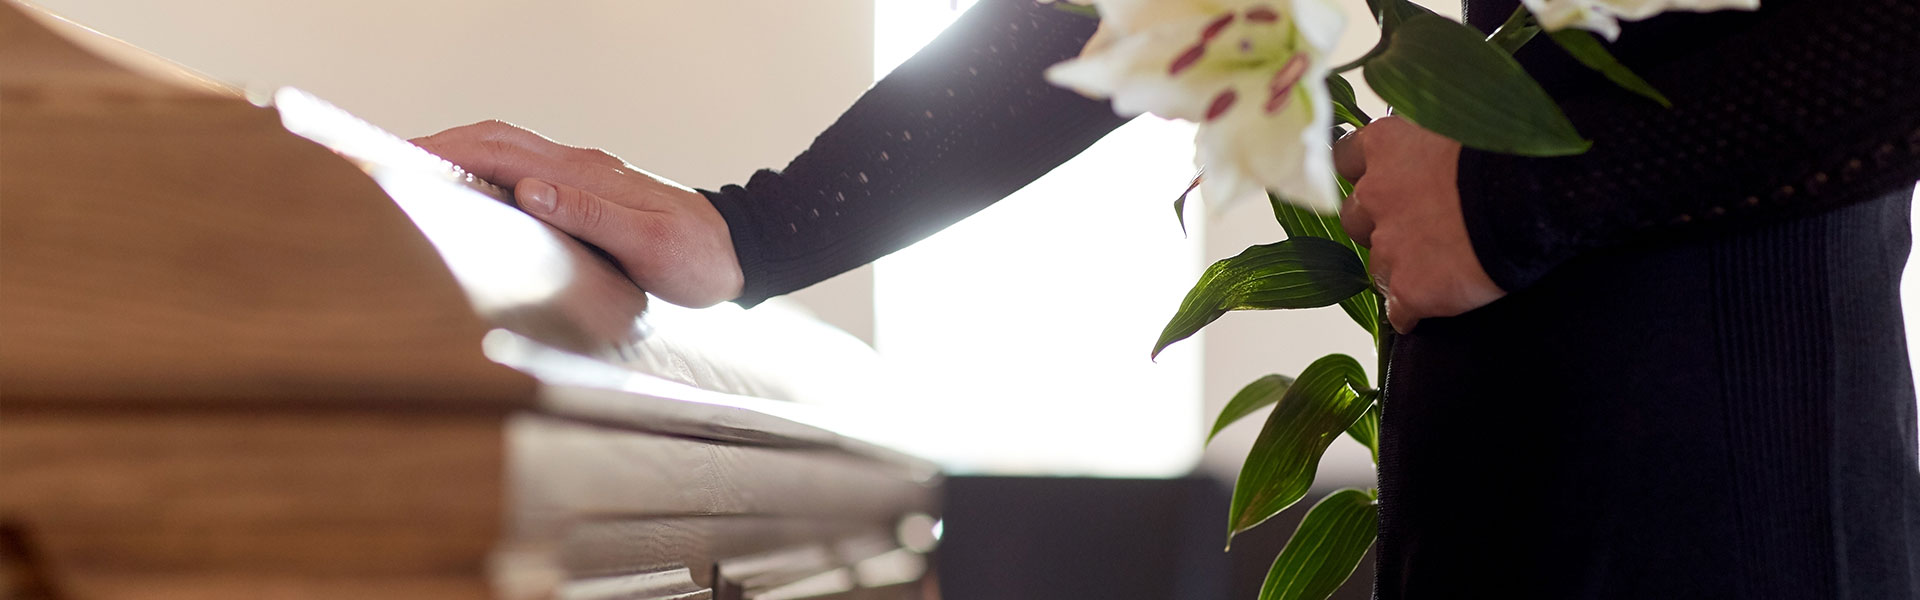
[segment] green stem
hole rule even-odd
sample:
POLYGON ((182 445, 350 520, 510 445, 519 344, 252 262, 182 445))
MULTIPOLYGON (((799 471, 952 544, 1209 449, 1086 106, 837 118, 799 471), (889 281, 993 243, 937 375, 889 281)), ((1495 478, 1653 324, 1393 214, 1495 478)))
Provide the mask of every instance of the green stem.
POLYGON ((1384 295, 1380 295, 1383 299, 1380 303, 1379 313, 1382 317, 1382 321, 1377 328, 1376 343, 1377 364, 1376 375, 1376 388, 1383 391, 1383 399, 1391 356, 1396 333, 1389 324, 1385 322, 1385 308, 1384 295))
POLYGON ((1377 363, 1376 384, 1376 389, 1385 390, 1387 373, 1392 353, 1392 348, 1395 341, 1395 333, 1390 326, 1383 323, 1381 330, 1376 340, 1377 363))
POLYGON ((1386 294, 1377 285, 1374 289, 1377 300, 1377 313, 1379 320, 1375 327, 1376 333, 1375 342, 1378 365, 1376 389, 1384 389, 1384 385, 1387 365, 1390 355, 1389 351, 1393 342, 1392 337, 1395 333, 1386 319, 1386 294))
POLYGON ((1383 37, 1373 48, 1363 55, 1349 62, 1333 68, 1330 72, 1332 74, 1340 74, 1363 66, 1365 62, 1385 51, 1387 44, 1387 40, 1383 31, 1383 37))
MULTIPOLYGON (((1396 333, 1388 323, 1384 322, 1386 312, 1385 293, 1377 294, 1379 299, 1378 313, 1383 321, 1376 325, 1376 348, 1377 360, 1375 389, 1379 391, 1375 399, 1378 411, 1383 419, 1386 400, 1386 387, 1396 333)), ((1376 431, 1373 443, 1370 448, 1374 465, 1379 465, 1379 447, 1381 435, 1376 431)))
POLYGON ((1526 7, 1522 5, 1517 7, 1507 20, 1488 38, 1489 42, 1494 44, 1511 54, 1527 43, 1541 30, 1526 7))

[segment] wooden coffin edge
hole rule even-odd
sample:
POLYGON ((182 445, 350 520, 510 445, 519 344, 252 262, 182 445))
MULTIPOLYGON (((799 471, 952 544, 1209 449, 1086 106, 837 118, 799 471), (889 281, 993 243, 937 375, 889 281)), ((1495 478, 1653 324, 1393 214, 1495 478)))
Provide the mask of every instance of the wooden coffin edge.
MULTIPOLYGON (((107 94, 123 99, 134 97, 153 99, 213 99, 242 97, 240 90, 117 39, 60 17, 23 0, 0 0, 0 54, 12 57, 7 63, 0 63, 0 81, 9 82, 60 80, 67 89, 85 90, 88 95, 107 94)), ((10 85, 17 94, 27 90, 16 85, 10 85)))
MULTIPOLYGON (((55 597, 96 598, 362 597, 541 598, 616 589, 638 594, 651 581, 665 592, 705 588, 691 599, 732 586, 748 591, 797 584, 803 578, 853 575, 907 549, 886 543, 908 519, 938 516, 940 475, 928 464, 854 441, 792 431, 722 441, 656 431, 642 423, 573 411, 575 417, 542 410, 493 413, 398 410, 79 409, 0 410, 0 529, 18 533, 33 561, 0 547, 0 569, 28 575, 0 580, 0 593, 23 580, 40 581, 55 597)), ((779 419, 745 408, 684 401, 689 417, 745 423, 779 419)), ((656 397, 635 403, 653 414, 671 410, 672 399, 656 397)), ((930 559, 921 558, 913 577, 931 575, 930 559)), ((577 388, 553 388, 545 396, 575 396, 577 388)), ((619 402, 615 395, 595 393, 588 402, 619 402)))
POLYGON ((534 379, 485 359, 479 344, 488 329, 434 248, 381 188, 353 163, 284 129, 275 109, 253 105, 235 91, 84 28, 65 23, 16 0, 0 0, 0 205, 0 395, 9 409, 76 406, 241 406, 271 401, 300 406, 391 406, 395 403, 458 410, 498 411, 532 406, 534 379), (338 199, 321 207, 302 198, 338 199), (276 267, 290 262, 304 265, 300 271, 276 267))
POLYGON ((32 574, 30 585, 0 578, 0 596, 79 598, 251 598, 400 597, 479 598, 493 596, 490 559, 502 536, 506 497, 504 415, 358 411, 112 410, 48 410, 0 416, 0 526, 17 533, 22 551, 0 553, 9 570, 32 574))

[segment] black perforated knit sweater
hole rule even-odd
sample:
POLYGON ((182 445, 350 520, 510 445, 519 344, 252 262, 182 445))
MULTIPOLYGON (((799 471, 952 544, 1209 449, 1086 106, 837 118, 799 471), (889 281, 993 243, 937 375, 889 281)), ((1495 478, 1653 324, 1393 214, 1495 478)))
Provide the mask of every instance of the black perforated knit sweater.
MULTIPOLYGON (((1383 404, 1377 594, 1383 598, 1920 598, 1920 450, 1897 287, 1909 248, 1909 206, 1920 156, 1920 0, 1763 0, 1763 11, 1668 15, 1626 26, 1613 52, 1675 102, 1669 110, 1617 89, 1541 39, 1517 54, 1595 147, 1581 156, 1537 160, 1464 150, 1457 177, 1468 230, 1483 266, 1509 296, 1461 317, 1428 320, 1397 344, 1383 404)), ((797 289, 897 250, 997 200, 1066 160, 1121 123, 1105 106, 1043 83, 1041 69, 1077 53, 1094 23, 1022 0, 984 0, 945 35, 876 86, 787 168, 708 195, 728 221, 747 279, 742 305, 797 289)), ((1514 9, 1511 0, 1468 0, 1468 22, 1489 30, 1514 9)))

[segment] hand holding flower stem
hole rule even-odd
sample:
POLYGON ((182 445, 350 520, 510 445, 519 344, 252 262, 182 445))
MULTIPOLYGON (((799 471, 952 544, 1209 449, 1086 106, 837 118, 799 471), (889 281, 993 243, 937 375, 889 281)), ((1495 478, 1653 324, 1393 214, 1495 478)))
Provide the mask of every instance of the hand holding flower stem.
MULTIPOLYGON (((1050 81, 1112 102, 1124 116, 1146 112, 1200 123, 1196 162, 1204 169, 1202 196, 1217 209, 1255 191, 1267 191, 1287 240, 1253 247, 1208 267, 1164 329, 1153 353, 1192 335, 1228 311, 1339 306, 1375 339, 1379 368, 1370 379, 1350 356, 1328 355, 1301 370, 1297 379, 1270 374, 1233 396, 1213 431, 1273 404, 1235 485, 1228 537, 1257 525, 1304 497, 1326 445, 1344 432, 1377 453, 1384 390, 1396 335, 1413 331, 1422 319, 1463 314, 1505 296, 1480 263, 1467 230, 1456 177, 1462 148, 1539 157, 1579 155, 1592 146, 1511 54, 1544 31, 1568 54, 1622 87, 1666 106, 1668 100, 1616 60, 1589 31, 1611 40, 1619 34, 1618 19, 1639 20, 1665 11, 1757 7, 1757 0, 1525 0, 1492 36, 1403 0, 1365 0, 1383 28, 1379 44, 1349 64, 1328 68, 1326 61, 1341 24, 1328 0, 1093 0, 1105 22, 1081 55, 1048 71, 1050 81), (1349 83, 1337 73, 1362 67, 1368 86, 1394 107, 1394 115, 1371 121, 1359 110, 1349 83), (1335 117, 1358 128, 1328 149, 1324 137, 1335 117), (1352 185, 1341 191, 1335 171, 1352 185), (1338 222, 1328 217, 1338 202, 1338 222)), ((1268 574, 1260 598, 1325 598, 1347 580, 1376 535, 1376 493, 1351 489, 1331 494, 1312 507, 1268 574)))

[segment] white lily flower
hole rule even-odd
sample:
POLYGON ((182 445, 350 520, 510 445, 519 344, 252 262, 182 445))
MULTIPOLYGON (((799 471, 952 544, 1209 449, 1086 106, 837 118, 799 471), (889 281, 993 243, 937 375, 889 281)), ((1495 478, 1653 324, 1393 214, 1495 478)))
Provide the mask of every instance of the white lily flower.
POLYGON ((1196 161, 1206 172, 1201 192, 1214 210, 1269 190, 1286 199, 1325 213, 1338 210, 1328 134, 1332 119, 1331 102, 1325 84, 1327 58, 1343 27, 1341 11, 1326 0, 1093 0, 1103 18, 1102 26, 1078 58, 1051 67, 1046 74, 1051 82, 1097 98, 1111 98, 1115 111, 1127 117, 1147 113, 1199 123, 1196 161))
POLYGON ((1696 12, 1709 12, 1728 9, 1753 10, 1759 8, 1759 0, 1522 0, 1527 9, 1533 14, 1544 30, 1557 31, 1567 28, 1583 29, 1600 34, 1610 41, 1617 39, 1620 29, 1619 20, 1638 21, 1665 12, 1683 11, 1696 12))

